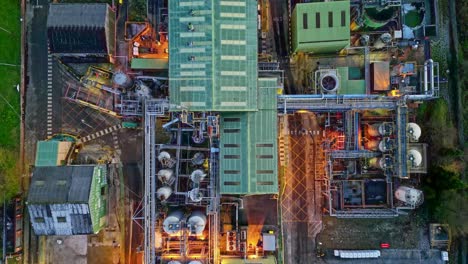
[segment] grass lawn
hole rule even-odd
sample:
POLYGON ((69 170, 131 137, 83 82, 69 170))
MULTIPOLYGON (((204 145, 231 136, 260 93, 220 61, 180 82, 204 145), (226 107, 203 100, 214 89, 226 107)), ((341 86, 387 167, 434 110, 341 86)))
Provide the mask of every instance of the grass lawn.
POLYGON ((9 195, 15 194, 18 189, 18 175, 16 173, 17 162, 19 154, 19 145, 20 123, 19 112, 20 114, 20 96, 16 89, 16 85, 20 83, 20 66, 2 65, 7 64, 20 65, 20 1, 14 0, 3 0, 0 6, 0 43, 0 125, 0 191, 6 190, 9 195))

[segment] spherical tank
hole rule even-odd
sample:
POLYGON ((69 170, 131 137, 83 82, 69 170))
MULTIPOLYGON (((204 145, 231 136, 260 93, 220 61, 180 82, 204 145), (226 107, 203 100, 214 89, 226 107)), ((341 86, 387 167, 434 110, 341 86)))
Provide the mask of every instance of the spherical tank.
POLYGON ((412 164, 413 167, 417 167, 421 165, 422 163, 423 158, 421 153, 418 150, 414 149, 410 149, 408 152, 408 159, 412 164))
POLYGON ((163 169, 158 172, 158 178, 161 182, 169 184, 172 184, 174 180, 174 174, 172 170, 168 169, 163 169))
POLYGON ((171 157, 169 153, 164 151, 162 151, 158 156, 158 161, 162 162, 164 160, 170 159, 171 157))
POLYGON ((191 174, 190 178, 193 182, 197 183, 200 183, 206 176, 206 175, 203 170, 198 169, 198 170, 193 171, 191 174))
POLYGON ((187 222, 187 224, 190 228, 190 231, 192 235, 201 235, 203 232, 205 228, 206 224, 206 218, 205 214, 199 211, 194 211, 190 216, 187 222))
POLYGON ((164 201, 168 199, 171 195, 172 193, 172 189, 170 187, 164 186, 166 187, 162 187, 157 190, 156 195, 159 200, 164 201))
POLYGON ((163 223, 163 229, 167 234, 172 235, 178 235, 180 231, 181 227, 181 221, 184 220, 184 216, 183 212, 178 210, 170 213, 168 215, 164 220, 163 223))
POLYGON ((124 87, 125 88, 129 88, 132 84, 132 80, 128 75, 123 72, 119 72, 121 71, 114 73, 113 78, 113 83, 118 86, 124 87))
POLYGON ((417 206, 421 204, 423 201, 423 192, 420 190, 413 188, 405 186, 399 186, 395 192, 395 195, 396 199, 413 206, 417 206))
POLYGON ((418 141, 420 137, 422 132, 420 127, 418 124, 414 123, 408 123, 407 126, 407 132, 409 135, 411 140, 414 141, 418 141))

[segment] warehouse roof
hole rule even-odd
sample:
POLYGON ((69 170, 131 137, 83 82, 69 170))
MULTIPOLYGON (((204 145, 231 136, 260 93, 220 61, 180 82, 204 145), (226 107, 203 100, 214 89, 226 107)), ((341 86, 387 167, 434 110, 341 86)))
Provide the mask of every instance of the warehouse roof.
POLYGON ((49 9, 49 13, 47 23, 47 27, 105 27, 108 4, 92 3, 88 4, 68 3, 51 3, 49 9))
POLYGON ((293 12, 291 25, 292 29, 293 48, 294 52, 327 53, 331 53, 339 51, 349 45, 350 37, 350 2, 348 1, 317 2, 296 4, 293 12))
POLYGON ((259 111, 253 112, 233 113, 227 112, 221 113, 220 162, 220 182, 221 188, 220 192, 224 194, 266 194, 278 192, 277 169, 277 138, 276 89, 277 87, 276 78, 266 78, 264 79, 259 79, 259 111))
POLYGON ((69 203, 88 202, 93 175, 95 166, 80 165, 78 166, 42 167, 36 167, 34 170, 28 196, 28 204, 49 203, 69 203))
POLYGON ((191 110, 203 111, 207 110, 226 111, 251 111, 257 109, 257 7, 255 1, 209 1, 169 1, 169 64, 170 96, 171 104, 184 106, 191 110))

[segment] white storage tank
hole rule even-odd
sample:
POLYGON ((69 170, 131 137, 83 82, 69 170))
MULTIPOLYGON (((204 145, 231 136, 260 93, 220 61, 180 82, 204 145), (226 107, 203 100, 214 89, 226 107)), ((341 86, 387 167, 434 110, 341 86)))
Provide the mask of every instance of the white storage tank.
POLYGON ((128 75, 123 72, 119 71, 115 73, 114 72, 112 80, 114 84, 121 87, 125 88, 129 88, 132 84, 133 82, 129 75, 128 75))
POLYGON ((379 147, 378 147, 380 152, 385 152, 389 151, 393 149, 393 140, 387 137, 388 138, 385 138, 381 141, 379 143, 379 147))
POLYGON ((172 260, 167 263, 168 264, 183 264, 179 261, 175 260, 172 260))
POLYGON ((201 261, 197 260, 193 260, 189 262, 187 263, 189 264, 203 264, 201 261))
POLYGON ((158 172, 158 179, 163 183, 170 185, 175 181, 175 179, 173 171, 169 169, 163 169, 158 172))
POLYGON ((169 187, 165 186, 160 188, 156 191, 156 195, 159 200, 164 201, 168 199, 171 195, 172 193, 172 189, 169 187))
POLYGON ((393 160, 392 161, 391 157, 383 157, 381 158, 371 158, 369 161, 369 166, 373 168, 385 169, 392 166, 393 160))
POLYGON ((200 211, 194 211, 190 216, 187 222, 187 227, 189 228, 191 236, 192 235, 197 235, 195 236, 202 235, 206 225, 206 219, 207 221, 205 214, 200 211))
POLYGON ((190 179, 195 183, 200 183, 206 176, 206 175, 203 170, 198 169, 194 171, 191 174, 190 179))
POLYGON ((405 186, 399 186, 395 192, 395 196, 398 200, 415 207, 420 205, 423 201, 423 192, 420 190, 413 188, 405 186))
POLYGON ((368 124, 367 131, 368 135, 373 137, 382 136, 387 136, 391 135, 393 131, 393 127, 391 123, 375 123, 377 124, 369 125, 368 124))
POLYGON ((420 137, 422 132, 420 127, 418 124, 414 123, 408 123, 407 126, 407 132, 410 139, 410 140, 415 142, 419 140, 420 137))
POLYGON ((203 198, 203 193, 198 189, 200 188, 194 188, 188 192, 188 195, 191 201, 196 202, 200 202, 203 198))
POLYGON ((163 224, 163 229, 166 233, 170 235, 175 236, 179 235, 182 227, 182 223, 180 222, 185 219, 184 214, 182 211, 178 210, 168 214, 168 216, 164 219, 163 224))
POLYGON ((422 155, 418 150, 414 149, 410 149, 407 156, 408 160, 411 164, 409 165, 412 167, 419 167, 422 163, 423 159, 422 155))

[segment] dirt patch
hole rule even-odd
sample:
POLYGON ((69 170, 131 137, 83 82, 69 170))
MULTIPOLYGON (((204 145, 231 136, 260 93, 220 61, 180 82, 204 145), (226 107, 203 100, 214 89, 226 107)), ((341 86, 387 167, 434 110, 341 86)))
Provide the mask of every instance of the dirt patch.
POLYGON ((384 219, 339 219, 334 217, 324 216, 323 218, 324 230, 317 236, 317 242, 323 243, 323 248, 336 249, 370 249, 379 248, 381 242, 389 243, 392 248, 407 249, 419 248, 419 244, 422 230, 426 229, 421 218, 418 214, 412 214, 407 216, 400 216, 396 218, 384 219))

